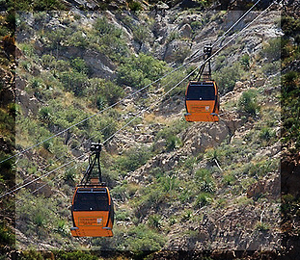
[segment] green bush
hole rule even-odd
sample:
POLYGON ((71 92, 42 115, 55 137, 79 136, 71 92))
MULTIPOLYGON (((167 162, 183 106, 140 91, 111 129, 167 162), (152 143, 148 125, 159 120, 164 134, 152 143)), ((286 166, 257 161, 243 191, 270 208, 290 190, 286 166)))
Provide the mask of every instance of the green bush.
POLYGON ((142 146, 137 148, 132 148, 126 151, 124 155, 119 158, 118 158, 116 163, 118 164, 120 169, 124 171, 134 171, 138 168, 146 163, 151 156, 151 152, 149 150, 146 146, 142 146))
POLYGON ((247 54, 245 54, 242 56, 240 61, 242 66, 243 66, 244 70, 249 70, 250 68, 250 56, 247 54))
POLYGON ((167 70, 166 63, 158 60, 152 57, 142 53, 137 57, 133 55, 129 58, 123 59, 123 63, 118 67, 117 72, 117 76, 116 80, 119 85, 125 85, 130 86, 134 88, 141 88, 149 84, 153 81, 162 76, 167 70))
POLYGON ((122 29, 118 28, 111 23, 108 22, 106 18, 99 18, 93 25, 93 31, 88 34, 89 46, 90 48, 95 49, 108 56, 115 61, 119 62, 121 58, 127 56, 129 51, 128 50, 127 45, 125 41, 122 36, 122 29))
POLYGON ((179 137, 178 137, 174 135, 170 136, 169 136, 166 141, 166 147, 167 151, 171 151, 175 149, 176 148, 180 147, 182 144, 182 143, 179 137))
POLYGON ((58 28, 55 30, 51 30, 45 31, 44 35, 45 39, 48 39, 48 41, 45 41, 45 47, 50 49, 51 50, 56 51, 60 48, 62 47, 62 42, 67 39, 70 34, 71 36, 72 30, 70 29, 66 29, 58 28))
POLYGON ((93 255, 89 252, 77 251, 73 252, 64 252, 56 253, 56 259, 59 260, 92 260, 96 260, 100 259, 98 257, 93 255))
POLYGON ((215 59, 215 71, 217 71, 224 67, 226 64, 226 56, 224 55, 218 55, 215 59))
POLYGON ((248 174, 251 176, 258 176, 258 177, 267 175, 268 173, 277 171, 279 166, 277 161, 275 160, 263 160, 257 163, 250 163, 249 167, 247 167, 248 174))
POLYGON ((147 224, 150 228, 153 228, 157 230, 161 230, 160 229, 162 225, 162 223, 161 216, 157 214, 152 214, 154 215, 150 215, 148 219, 147 224))
POLYGON ((212 200, 212 195, 208 193, 202 192, 200 194, 196 196, 195 200, 194 205, 196 208, 201 208, 207 205, 211 204, 212 200))
MULTIPOLYGON (((169 75, 161 80, 161 84, 164 88, 164 91, 167 92, 176 85, 184 79, 188 73, 186 71, 182 70, 178 70, 169 75)), ((186 79, 168 94, 171 96, 178 95, 184 95, 186 88, 186 87, 188 83, 188 79, 186 79)))
POLYGON ((38 115, 39 113, 39 117, 42 122, 49 123, 52 119, 52 115, 53 113, 52 108, 47 106, 48 107, 43 107, 39 110, 38 115))
POLYGON ((45 69, 51 69, 55 68, 55 66, 56 60, 54 56, 48 54, 44 54, 41 58, 42 64, 45 69))
POLYGON ((85 36, 84 32, 79 30, 78 32, 77 29, 74 33, 73 31, 72 34, 68 35, 66 42, 67 47, 68 46, 72 46, 84 48, 88 48, 90 43, 88 38, 85 36))
POLYGON ((129 0, 128 3, 128 7, 129 7, 131 11, 135 12, 140 11, 142 10, 142 6, 140 2, 131 0, 129 0))
POLYGON ((6 222, 2 222, 1 220, 0 225, 0 241, 1 245, 13 245, 15 241, 15 237, 13 232, 8 226, 6 222))
POLYGON ((84 96, 86 92, 86 90, 89 86, 89 83, 87 75, 83 73, 76 71, 70 71, 68 72, 64 72, 60 74, 60 79, 63 84, 65 89, 68 91, 72 92, 77 96, 84 96))
POLYGON ((216 81, 218 85, 220 94, 225 94, 228 92, 233 90, 235 85, 236 81, 240 80, 242 75, 243 75, 243 71, 240 62, 236 62, 231 67, 227 66, 222 68, 214 73, 213 72, 213 77, 216 81))
POLYGON ((190 24, 193 31, 200 29, 202 26, 202 22, 200 21, 192 21, 190 24))
POLYGON ((44 260, 42 253, 39 252, 34 250, 31 250, 27 251, 23 251, 21 254, 20 260, 44 260))
POLYGON ((236 180, 236 178, 234 174, 230 173, 228 174, 227 174, 223 176, 223 183, 225 183, 227 185, 233 185, 236 180))
POLYGON ((256 101, 256 91, 252 90, 247 90, 249 91, 244 92, 239 100, 238 106, 240 110, 250 116, 256 116, 259 110, 259 107, 256 101))
POLYGON ((276 136, 276 132, 271 130, 269 127, 263 127, 260 132, 259 134, 259 138, 268 142, 272 139, 271 138, 275 137, 276 136))
POLYGON ((264 222, 257 222, 255 226, 255 229, 259 231, 268 231, 270 228, 268 224, 264 222))
POLYGON ((93 97, 96 104, 98 108, 105 107, 105 104, 110 105, 116 103, 119 99, 123 98, 125 94, 123 88, 117 85, 110 81, 108 81, 101 79, 92 79, 89 81, 90 89, 87 94, 89 97, 89 95, 93 97), (97 93, 96 95, 94 94, 97 93))
POLYGON ((89 73, 89 69, 84 60, 80 58, 76 58, 71 61, 71 65, 74 69, 80 73, 84 74, 88 74, 89 73))
POLYGON ((128 249, 134 251, 134 252, 147 251, 157 251, 161 249, 164 245, 166 241, 165 235, 156 233, 153 229, 152 229, 143 224, 139 224, 139 225, 129 230, 127 237, 128 249))
POLYGON ((273 62, 279 60, 281 57, 281 38, 273 38, 275 39, 270 39, 269 42, 264 45, 262 49, 261 54, 262 56, 268 59, 268 61, 273 62))
POLYGON ((203 168, 201 169, 200 169, 195 173, 195 177, 198 189, 203 192, 210 193, 212 193, 216 190, 216 186, 213 178, 212 179, 212 174, 210 170, 203 168))
POLYGON ((268 76, 273 75, 279 72, 280 72, 281 65, 281 61, 275 61, 271 63, 265 63, 267 64, 263 65, 262 70, 264 74, 268 76))
POLYGON ((149 42, 150 35, 149 31, 146 26, 138 25, 140 26, 135 26, 133 32, 133 39, 140 44, 140 45, 144 43, 148 40, 149 42))

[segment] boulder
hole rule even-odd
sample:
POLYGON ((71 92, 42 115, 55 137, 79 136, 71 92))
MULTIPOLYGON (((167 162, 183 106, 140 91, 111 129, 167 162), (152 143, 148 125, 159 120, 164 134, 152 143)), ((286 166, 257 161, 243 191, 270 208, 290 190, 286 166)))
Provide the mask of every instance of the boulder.
POLYGON ((115 68, 116 70, 116 65, 105 55, 99 52, 92 50, 86 50, 82 58, 84 59, 87 65, 91 68, 92 72, 92 77, 97 77, 109 79, 113 78, 114 72, 115 68))
POLYGON ((181 27, 180 32, 181 37, 186 38, 191 38, 192 36, 193 31, 192 30, 191 26, 189 24, 185 24, 181 27))

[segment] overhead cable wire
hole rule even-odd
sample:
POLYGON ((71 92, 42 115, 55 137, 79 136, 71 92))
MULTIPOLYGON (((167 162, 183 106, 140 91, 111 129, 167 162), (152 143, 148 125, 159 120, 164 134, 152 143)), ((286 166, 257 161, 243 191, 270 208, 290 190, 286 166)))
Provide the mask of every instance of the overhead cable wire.
MULTIPOLYGON (((101 143, 103 144, 107 143, 110 140, 136 119, 142 114, 146 112, 151 109, 151 106, 157 106, 161 100, 162 100, 171 92, 195 72, 198 68, 196 68, 179 82, 175 85, 169 90, 165 93, 153 104, 152 104, 138 113, 135 114, 132 119, 119 129, 112 135, 104 141, 101 143)), ((30 194, 33 194, 37 192, 45 187, 49 184, 49 182, 53 182, 56 178, 57 180, 59 176, 58 176, 54 178, 33 191, 29 194, 23 198, 17 201, 16 203, 18 203, 28 197, 29 197, 30 194)), ((46 173, 48 174, 46 175, 41 176, 41 178, 38 178, 32 181, 30 184, 50 174, 46 173)), ((23 186, 25 187, 29 185, 29 183, 25 183, 27 184, 23 186)), ((68 169, 71 169, 75 167, 75 165, 70 168, 68 169)), ((4 194, 3 196, 10 195, 8 194, 4 194)), ((1 199, 3 197, 1 196, 0 196, 1 199)), ((53 169, 56 170, 58 169, 53 169)))
MULTIPOLYGON (((216 55, 223 49, 233 40, 244 31, 252 24, 263 14, 277 1, 273 1, 269 6, 250 22, 238 33, 228 41, 219 49, 212 55, 204 61, 204 62, 191 72, 184 78, 168 91, 156 102, 152 105, 156 106, 160 101, 174 89, 178 86, 185 80, 189 77, 205 63, 211 59, 216 55)), ((78 157, 49 172, 30 182, 23 185, 17 189, 14 190, 10 192, 0 196, 0 200, 3 197, 8 195, 26 186, 27 186, 41 178, 47 176, 53 172, 62 168, 68 165, 77 159, 79 159, 85 155, 82 155, 78 157)), ((150 109, 150 105, 148 108, 144 109, 135 115, 135 117, 128 122, 103 142, 103 144, 104 144, 110 140, 118 133, 122 130, 132 122, 139 116, 150 109)), ((285 0, 283 0, 279 3, 281 3, 285 0)), ((136 93, 136 92, 132 94, 132 95, 136 93)))
MULTIPOLYGON (((29 182, 26 182, 25 184, 25 180, 29 179, 32 176, 28 176, 24 181, 22 184, 16 185, 15 184, 15 188, 12 188, 4 193, 5 194, 0 195, 0 199, 17 191, 25 187, 42 178, 47 176, 51 173, 59 169, 68 165, 70 164, 68 163, 67 163, 51 171, 46 173, 39 177, 29 182)), ((103 143, 103 144, 110 140, 111 139, 124 128, 132 122, 133 120, 130 121, 130 122, 126 124, 118 130, 112 135, 106 139, 103 143)), ((110 124, 101 130, 101 131, 104 130, 112 124, 112 123, 110 124)), ((64 155, 57 159, 55 160, 57 161, 64 156, 64 155)), ((71 162, 75 160, 75 159, 79 159, 79 157, 74 159, 71 162)), ((47 165, 43 170, 47 167, 51 165, 47 165)), ((91 140, 92 138, 88 139, 91 140)), ((135 114, 134 116, 136 116, 135 114)))
MULTIPOLYGON (((164 94, 153 104, 145 109, 144 109, 138 113, 135 114, 133 119, 132 119, 120 128, 117 131, 104 141, 101 143, 103 144, 107 143, 110 140, 117 134, 120 132, 132 122, 139 116, 150 109, 153 105, 155 106, 167 95, 174 89, 178 86, 185 80, 193 74, 198 68, 196 68, 185 77, 173 87, 164 94)), ((44 177, 45 177, 58 170, 69 165, 76 160, 78 160, 86 155, 87 155, 91 152, 87 152, 89 153, 84 154, 69 161, 69 162, 62 165, 52 170, 33 180, 15 189, 0 196, 0 199, 13 193, 39 180, 44 177)))
POLYGON ((197 70, 198 70, 198 67, 191 72, 179 82, 173 87, 164 94, 153 104, 152 104, 135 115, 135 117, 128 122, 117 131, 111 136, 104 141, 103 144, 104 144, 110 140, 117 134, 132 122, 139 116, 145 112, 146 112, 152 107, 150 106, 154 106, 158 105, 159 102, 174 89, 178 86, 185 80, 189 77, 197 70))
MULTIPOLYGON (((9 192, 14 190, 18 187, 21 186, 26 183, 26 181, 32 177, 31 175, 27 176, 23 181, 23 183, 20 183, 15 185, 9 189, 5 191, 5 193, 9 193, 9 192)), ((52 163, 52 164, 47 165, 40 170, 41 171, 47 170, 45 169, 49 167, 54 163, 57 162, 62 159, 62 158, 66 156, 66 154, 63 154, 63 155, 55 159, 52 163)), ((112 123, 110 123, 110 124, 99 130, 97 130, 101 132, 103 131, 108 128, 108 127, 112 125, 112 123)), ((93 136, 97 135, 95 134, 93 135, 88 139, 85 141, 87 142, 91 140, 92 140, 93 136)), ((72 149, 75 149, 81 146, 81 144, 79 144, 74 148, 72 149)), ((1 193, 0 197, 0 199, 2 195, 1 193)))
MULTIPOLYGON (((200 57, 195 57, 186 63, 178 67, 154 81, 150 83, 149 84, 133 93, 118 101, 104 109, 103 109, 96 113, 72 125, 58 133, 49 137, 42 141, 25 149, 20 152, 5 159, 0 162, 0 164, 15 157, 28 151, 44 143, 45 142, 50 140, 64 133, 74 127, 98 115, 114 107, 129 97, 134 95, 149 87, 153 84, 156 83, 174 72, 190 63, 194 60, 198 59, 200 57)), ((226 34, 232 30, 258 3, 262 0, 258 0, 253 6, 236 21, 213 45, 214 46, 220 39, 224 38, 226 34)), ((191 55, 194 56, 195 54, 191 55)))
POLYGON ((47 176, 56 171, 69 165, 76 160, 82 159, 85 155, 89 154, 89 152, 87 153, 80 155, 82 156, 77 157, 62 165, 46 173, 31 181, 26 183, 19 187, 15 189, 0 196, 0 199, 13 193, 35 182, 41 179, 42 178, 47 176))
MULTIPOLYGON (((216 40, 212 46, 216 45, 218 41, 222 40, 226 35, 227 34, 241 21, 248 15, 261 0, 258 0, 254 5, 237 20, 227 31, 223 33, 221 37, 216 40)), ((222 41, 221 42, 222 44, 222 41)))
POLYGON ((127 99, 127 98, 135 95, 161 80, 166 77, 190 63, 194 60, 200 57, 196 57, 188 62, 176 68, 169 72, 142 88, 130 94, 111 105, 107 107, 88 117, 87 117, 80 121, 70 126, 54 135, 51 136, 27 148, 1 161, 0 160, 0 164, 18 156, 52 139, 66 132, 76 126, 83 123, 92 118, 116 106, 127 99))
MULTIPOLYGON (((248 11, 244 13, 232 26, 223 33, 221 37, 216 40, 212 45, 212 47, 216 45, 218 41, 219 41, 225 37, 236 25, 248 15, 261 0, 258 0, 252 7, 247 10, 248 11)), ((192 54, 190 58, 191 58, 200 52, 200 50, 197 51, 193 54, 192 54)))
MULTIPOLYGON (((215 56, 222 50, 231 42, 241 34, 261 16, 268 11, 271 7, 273 5, 278 2, 274 1, 264 10, 259 14, 250 22, 246 25, 245 26, 242 30, 235 34, 222 46, 214 53, 208 58, 203 62, 205 63, 211 59, 215 56)), ((284 1, 285 0, 282 0, 281 3, 284 1)), ((200 67, 199 65, 199 69, 202 65, 202 63, 200 67)))

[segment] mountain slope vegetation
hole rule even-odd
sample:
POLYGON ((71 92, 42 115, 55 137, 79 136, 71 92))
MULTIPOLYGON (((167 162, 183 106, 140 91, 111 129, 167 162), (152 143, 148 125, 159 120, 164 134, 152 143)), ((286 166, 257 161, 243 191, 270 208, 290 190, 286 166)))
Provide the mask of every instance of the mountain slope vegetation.
MULTIPOLYGON (((278 12, 270 11, 237 37, 212 60, 213 76, 220 86, 221 102, 221 121, 217 123, 188 123, 183 119, 185 85, 195 74, 179 83, 200 64, 200 58, 190 61, 195 53, 208 43, 213 43, 240 17, 241 12, 203 12, 202 8, 182 9, 176 6, 162 13, 117 11, 93 12, 58 12, 19 13, 16 18, 18 26, 16 32, 17 51, 16 86, 16 146, 19 152, 40 142, 17 159, 17 183, 24 183, 45 176, 20 190, 16 197, 16 246, 24 251, 22 258, 46 257, 29 249, 52 251, 56 259, 71 257, 52 250, 82 250, 88 248, 98 252, 120 252, 125 255, 132 251, 137 258, 152 252, 204 252, 208 250, 221 252, 232 251, 242 256, 242 252, 269 252, 270 256, 282 250, 280 242, 280 168, 281 142, 280 50, 282 42, 288 58, 292 45, 282 37, 278 12), (104 142, 104 150, 101 155, 103 177, 110 188, 115 202, 116 216, 113 238, 73 239, 68 229, 72 226, 69 208, 74 185, 79 182, 87 165, 87 154, 91 141, 104 142), (187 64, 172 73, 173 67, 179 67, 183 62, 187 64), (178 83, 169 95, 163 95, 178 83), (69 163, 67 167, 55 169, 69 163)), ((294 135, 298 120, 285 113, 285 141, 298 143, 298 136, 294 135)), ((283 78, 291 90, 297 89, 297 72, 289 72, 283 78)), ((288 91, 285 103, 297 92, 288 91)), ((250 15, 249 21, 259 14, 258 10, 250 15)), ((76 252, 92 259, 98 256, 76 252)), ((287 24, 283 31, 289 36, 287 24)), ((291 102, 294 109, 298 105, 291 102)))

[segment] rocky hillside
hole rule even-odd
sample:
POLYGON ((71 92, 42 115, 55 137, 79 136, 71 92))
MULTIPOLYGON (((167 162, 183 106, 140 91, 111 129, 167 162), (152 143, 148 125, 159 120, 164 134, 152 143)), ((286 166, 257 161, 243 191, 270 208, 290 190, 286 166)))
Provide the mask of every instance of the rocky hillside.
POLYGON ((201 58, 194 59, 206 44, 215 44, 242 14, 241 10, 225 11, 203 11, 204 5, 189 8, 176 3, 167 6, 131 12, 130 8, 122 11, 107 10, 100 12, 86 12, 75 8, 67 12, 20 13, 18 17, 16 34, 18 66, 16 70, 16 97, 18 106, 16 144, 19 151, 38 143, 42 143, 17 158, 17 183, 27 183, 39 176, 46 176, 20 190, 16 200, 16 228, 17 249, 26 250, 33 247, 40 250, 74 250, 87 249, 112 252, 133 252, 138 255, 161 250, 165 252, 196 252, 213 251, 215 257, 223 257, 224 252, 232 252, 232 256, 241 257, 248 252, 267 252, 271 256, 281 251, 280 208, 280 157, 281 153, 280 134, 281 109, 280 104, 280 50, 281 42, 280 15, 275 6, 238 35, 238 32, 261 12, 253 11, 213 49, 227 45, 212 61, 213 76, 219 85, 221 97, 220 123, 187 123, 184 119, 184 92, 187 80, 180 84, 167 96, 162 96, 200 64, 201 58), (68 229, 72 226, 69 208, 74 186, 78 183, 87 164, 80 156, 84 157, 92 140, 106 141, 102 159, 104 178, 110 187, 115 202, 116 218, 113 238, 73 239, 68 229), (76 161, 63 169, 50 171, 72 160, 76 161), (166 77, 162 77, 183 64, 187 64, 166 77), (122 100, 118 105, 101 113, 99 112, 122 100), (150 106, 162 97, 157 106, 150 106), (45 140, 55 134, 60 134, 55 138, 45 140), (134 119, 124 130, 125 123, 134 119), (147 89, 133 94, 148 85, 147 89))

